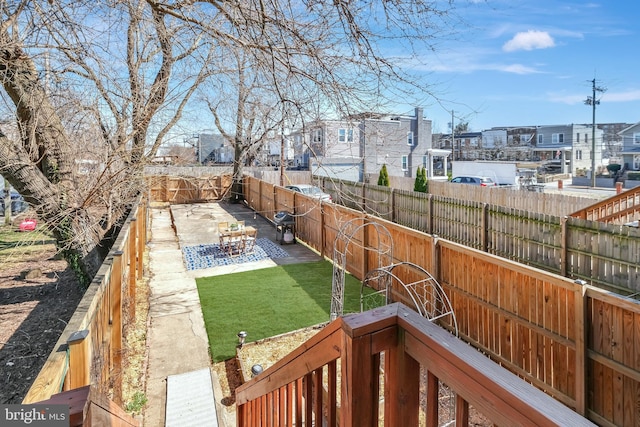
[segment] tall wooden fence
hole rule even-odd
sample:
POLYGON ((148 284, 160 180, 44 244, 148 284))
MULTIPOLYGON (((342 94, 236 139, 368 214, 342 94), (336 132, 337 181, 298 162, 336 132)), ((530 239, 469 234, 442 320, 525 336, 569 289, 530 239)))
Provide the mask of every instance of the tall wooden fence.
MULTIPOLYGON (((449 198, 479 203, 519 209, 531 212, 562 217, 587 207, 595 203, 595 199, 552 193, 540 193, 510 188, 492 187, 483 187, 467 185, 454 185, 445 181, 430 180, 428 184, 428 194, 445 198, 449 198)), ((350 207, 369 212, 376 212, 382 217, 395 214, 395 209, 404 209, 404 203, 411 205, 411 195, 421 195, 411 190, 382 187, 372 184, 366 184, 335 180, 324 177, 315 177, 319 185, 332 195, 333 200, 350 207)))
POLYGON ((220 200, 226 196, 231 189, 232 177, 229 173, 224 175, 208 176, 183 176, 161 175, 147 175, 146 179, 149 190, 149 201, 176 203, 177 204, 220 200))
MULTIPOLYGON (((519 209, 481 202, 469 196, 476 192, 490 194, 503 191, 511 192, 517 196, 523 194, 532 199, 550 195, 499 189, 484 189, 473 186, 460 186, 444 185, 448 188, 455 187, 462 191, 472 191, 454 197, 414 192, 358 183, 331 181, 327 180, 325 190, 334 194, 334 200, 345 206, 418 230, 518 262, 559 274, 574 280, 579 279, 599 287, 628 295, 640 293, 640 229, 574 217, 557 216, 528 209, 519 209)), ((557 199, 549 199, 541 205, 551 203, 561 205, 572 201, 565 196, 557 199)), ((570 202, 568 207, 554 209, 567 212, 576 206, 570 202)), ((586 199, 580 199, 583 205, 586 199)))
MULTIPOLYGON (((388 229, 393 239, 393 257, 398 261, 412 262, 430 271, 443 287, 450 299, 457 318, 460 336, 494 360, 600 425, 638 425, 640 418, 640 303, 559 275, 460 244, 334 203, 323 203, 298 193, 293 193, 248 177, 245 181, 245 195, 251 208, 269 216, 280 209, 295 212, 298 237, 326 256, 331 257, 336 234, 347 221, 358 218, 364 222, 375 222, 388 229)), ((543 235, 534 251, 542 250, 541 263, 547 246, 576 263, 567 272, 589 278, 583 257, 589 257, 591 265, 596 265, 606 245, 590 245, 589 250, 598 249, 598 254, 589 252, 573 239, 593 240, 593 233, 601 232, 592 223, 584 221, 569 227, 567 218, 549 225, 540 217, 533 215, 532 221, 524 221, 524 217, 511 220, 486 218, 488 206, 468 203, 458 209, 469 213, 459 214, 460 230, 454 231, 472 242, 481 233, 486 242, 493 241, 485 226, 470 228, 469 223, 489 224, 493 221, 503 221, 503 248, 513 247, 523 253, 532 253, 533 249, 525 249, 517 243, 527 233, 543 235), (567 237, 564 244, 555 238, 556 229, 567 237)), ((374 252, 363 249, 347 252, 347 270, 360 280, 376 261, 374 252)), ((375 247, 375 235, 363 233, 356 237, 361 240, 361 247, 375 247)), ((446 199, 439 202, 444 213, 447 204, 454 206, 461 203, 446 199)), ((622 269, 621 261, 612 258, 605 264, 618 263, 617 275, 622 269)), ((407 283, 414 279, 399 273, 400 278, 407 283)), ((424 215, 431 221, 439 222, 430 215, 424 215)), ((450 228, 456 229, 455 221, 450 221, 450 228)), ((595 278, 603 277, 595 268, 595 278)), ((453 215, 453 211, 446 211, 442 216, 453 215)))
POLYGON ((82 299, 55 346, 22 402, 33 403, 43 401, 62 391, 71 390, 90 385, 96 388, 97 392, 105 394, 113 392, 113 401, 122 406, 122 374, 123 328, 135 315, 136 282, 143 277, 143 258, 146 242, 146 207, 139 201, 132 209, 105 261, 86 291, 82 299))
MULTIPOLYGON (((597 200, 587 198, 555 193, 540 193, 510 188, 492 187, 480 187, 472 185, 452 185, 448 182, 434 181, 429 181, 428 188, 428 194, 441 197, 518 209, 562 217, 592 205, 597 200)), ((334 180, 329 178, 315 177, 317 182, 326 192, 331 193, 333 200, 345 206, 375 214, 383 218, 397 217, 399 211, 407 208, 405 204, 411 206, 413 196, 427 195, 410 190, 384 187, 376 185, 334 180)))

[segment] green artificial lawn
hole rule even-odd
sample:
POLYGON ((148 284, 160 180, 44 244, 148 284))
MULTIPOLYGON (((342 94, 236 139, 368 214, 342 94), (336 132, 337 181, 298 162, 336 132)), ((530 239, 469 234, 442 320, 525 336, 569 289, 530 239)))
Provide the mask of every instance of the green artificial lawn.
MULTIPOLYGON (((326 261, 315 262, 287 265, 218 276, 202 278, 196 280, 213 360, 216 362, 235 357, 235 350, 238 343, 237 332, 247 331, 247 343, 324 322, 329 320, 332 279, 332 264, 326 261)), ((344 313, 360 312, 360 281, 346 274, 345 284, 344 313)))

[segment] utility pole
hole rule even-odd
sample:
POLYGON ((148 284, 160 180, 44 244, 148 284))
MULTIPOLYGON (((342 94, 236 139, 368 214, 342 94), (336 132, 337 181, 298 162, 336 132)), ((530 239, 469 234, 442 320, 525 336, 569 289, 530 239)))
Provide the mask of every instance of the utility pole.
POLYGON ((452 110, 451 113, 451 142, 452 148, 451 146, 452 154, 452 163, 455 159, 455 133, 454 128, 455 130, 454 123, 454 110, 452 110))
POLYGON ((595 162, 596 158, 596 143, 595 139, 596 121, 596 105, 600 104, 600 101, 596 97, 596 91, 600 92, 604 92, 606 89, 596 86, 596 80, 595 78, 591 80, 592 86, 592 96, 588 96, 584 103, 592 106, 592 130, 591 153, 591 187, 596 187, 596 166, 595 162))

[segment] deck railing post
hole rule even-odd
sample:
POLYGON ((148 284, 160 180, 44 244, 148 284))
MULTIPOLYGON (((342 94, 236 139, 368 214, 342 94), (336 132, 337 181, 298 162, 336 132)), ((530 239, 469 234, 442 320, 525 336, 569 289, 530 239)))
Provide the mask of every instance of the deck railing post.
POLYGON ((439 380, 431 371, 427 371, 427 384, 426 421, 426 425, 431 426, 435 426, 439 425, 439 380))
POLYGON ((378 381, 378 372, 374 372, 374 358, 371 353, 371 336, 369 335, 353 338, 347 334, 343 334, 343 342, 341 360, 342 379, 341 386, 340 427, 373 427, 378 425, 378 395, 373 395, 373 390, 379 390, 374 385, 374 381, 378 381))
POLYGON ((73 389, 85 386, 90 384, 90 369, 91 353, 89 331, 85 330, 77 331, 71 334, 67 340, 69 355, 68 384, 68 389, 73 389))
POLYGON ((385 408, 385 426, 414 426, 419 424, 419 387, 420 367, 419 363, 404 351, 404 339, 406 332, 399 329, 397 343, 388 350, 385 355, 385 408))
POLYGON ((122 404, 122 342, 122 296, 123 292, 122 279, 122 251, 116 251, 113 258, 110 281, 110 317, 111 347, 111 355, 110 359, 111 363, 110 369, 114 374, 111 375, 114 391, 113 400, 120 405, 122 404))

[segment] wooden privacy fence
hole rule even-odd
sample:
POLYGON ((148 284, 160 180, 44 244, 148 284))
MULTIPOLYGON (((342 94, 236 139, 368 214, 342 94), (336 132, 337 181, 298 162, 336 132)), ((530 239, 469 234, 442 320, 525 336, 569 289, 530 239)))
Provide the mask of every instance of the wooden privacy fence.
MULTIPOLYGON (((334 193, 334 200, 348 207, 418 230, 496 255, 571 278, 584 280, 593 285, 627 295, 640 294, 640 229, 585 219, 583 214, 569 217, 485 203, 461 196, 450 197, 355 183, 324 180, 325 190, 334 193)), ((503 189, 484 189, 473 186, 456 185, 460 190, 492 193, 503 189)), ((535 199, 540 194, 508 190, 517 195, 522 194, 535 199)), ((625 203, 631 207, 633 197, 630 193, 625 203)), ((554 203, 564 203, 564 196, 554 203)), ((600 202, 608 207, 609 202, 600 202)))
MULTIPOLYGON (((539 193, 511 188, 489 187, 482 187, 467 185, 454 185, 446 181, 430 180, 428 184, 428 194, 436 196, 505 207, 521 209, 526 211, 562 217, 592 205, 596 200, 587 198, 554 193, 539 193)), ((326 177, 314 176, 315 181, 339 203, 352 208, 369 212, 390 220, 386 215, 395 214, 394 210, 402 206, 403 200, 396 200, 396 195, 403 199, 410 195, 425 195, 425 193, 418 193, 408 189, 400 189, 333 179, 326 177)))
POLYGON ((177 204, 221 200, 230 191, 232 182, 232 177, 229 173, 225 175, 209 176, 182 176, 160 175, 148 175, 145 177, 149 191, 149 200, 157 202, 168 202, 177 204))
MULTIPOLYGON (((550 426, 584 426, 593 424, 557 401, 498 366, 445 331, 401 304, 393 304, 382 308, 337 319, 303 345, 270 368, 236 390, 237 426, 342 426, 394 426, 441 425, 439 383, 445 384, 456 393, 455 425, 469 425, 470 406, 497 425, 550 426), (425 393, 421 393, 421 366, 426 372, 427 381, 425 393)), ((443 414, 447 422, 449 414, 443 414)))
MULTIPOLYGON (((323 203, 303 195, 265 184, 249 177, 245 181, 245 192, 249 205, 256 210, 269 215, 278 210, 287 210, 296 214, 297 237, 326 256, 331 257, 336 236, 342 225, 355 218, 370 222, 376 222, 388 229, 393 239, 393 256, 395 260, 414 263, 429 271, 443 287, 451 302, 457 317, 460 336, 500 364, 601 425, 638 425, 640 419, 640 302, 539 269, 416 230, 333 203, 323 203)), ((529 232, 547 234, 543 243, 554 248, 574 263, 567 273, 589 276, 588 266, 597 265, 597 257, 571 240, 590 240, 590 249, 607 250, 605 244, 593 246, 592 223, 582 220, 583 227, 568 227, 569 220, 549 225, 534 215, 533 225, 528 225, 529 232), (569 236, 564 246, 552 239, 555 228, 564 229, 569 236), (584 227, 587 233, 579 234, 584 227)), ((365 249, 349 251, 346 262, 347 270, 360 280, 376 262, 374 253, 365 249)), ((375 247, 374 235, 363 232, 356 236, 360 248, 375 247)), ((620 266, 614 274, 622 274, 622 260, 609 259, 620 266)), ((604 273, 594 269, 595 277, 606 277, 604 273)), ((412 282, 413 277, 400 277, 406 283, 412 282)), ((618 252, 622 243, 615 243, 618 252)))
POLYGON ((106 394, 112 390, 114 403, 122 406, 122 359, 123 327, 135 314, 136 281, 142 278, 143 270, 143 258, 146 242, 146 210, 140 199, 133 208, 121 229, 116 240, 105 261, 86 291, 76 310, 25 397, 23 403, 33 403, 43 401, 60 392, 91 385, 100 393, 106 394))

